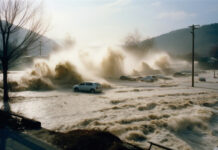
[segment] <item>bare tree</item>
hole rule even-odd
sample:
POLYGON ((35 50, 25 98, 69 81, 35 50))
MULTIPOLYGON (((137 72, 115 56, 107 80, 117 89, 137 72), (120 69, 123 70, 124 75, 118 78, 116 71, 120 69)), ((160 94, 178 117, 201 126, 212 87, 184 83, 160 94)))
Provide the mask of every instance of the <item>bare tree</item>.
POLYGON ((9 104, 8 105, 9 100, 8 87, 8 70, 12 64, 16 62, 16 60, 29 51, 35 49, 38 45, 37 43, 42 36, 46 31, 47 27, 42 24, 42 14, 40 10, 41 6, 34 3, 29 0, 0 0, 0 58, 2 67, 3 77, 3 89, 4 91, 3 96, 4 108, 6 111, 10 111, 9 104))
POLYGON ((143 41, 142 42, 140 34, 136 31, 134 32, 129 34, 125 39, 123 47, 126 51, 131 53, 140 58, 140 57, 144 57, 153 46, 154 44, 153 39, 149 38, 143 41))
POLYGON ((212 47, 210 51, 209 52, 209 57, 210 55, 209 61, 208 61, 211 66, 211 70, 212 68, 214 71, 214 78, 216 78, 216 71, 218 68, 218 45, 215 45, 217 46, 212 47))

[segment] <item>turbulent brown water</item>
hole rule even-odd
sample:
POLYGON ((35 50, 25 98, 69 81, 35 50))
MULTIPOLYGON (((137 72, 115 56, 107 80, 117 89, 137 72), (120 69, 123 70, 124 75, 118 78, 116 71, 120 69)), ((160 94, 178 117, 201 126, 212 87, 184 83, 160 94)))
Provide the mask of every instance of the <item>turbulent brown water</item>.
POLYGON ((171 67, 173 63, 171 59, 167 54, 163 53, 153 55, 149 54, 143 59, 140 56, 140 59, 134 59, 130 60, 131 56, 125 54, 122 50, 118 49, 106 48, 108 49, 103 50, 103 53, 99 55, 95 55, 95 52, 68 50, 56 52, 49 57, 49 59, 36 59, 33 66, 25 71, 22 77, 9 79, 11 91, 27 91, 25 90, 38 91, 51 90, 63 88, 69 88, 73 85, 81 82, 86 80, 93 81, 97 81, 104 84, 108 84, 105 79, 112 78, 117 79, 123 75, 138 75, 142 76, 146 75, 163 73, 164 74, 168 74, 173 72, 173 69, 171 67))
MULTIPOLYGON (((147 141, 151 141, 176 149, 193 149, 195 150, 214 149, 218 142, 218 97, 217 90, 202 88, 193 88, 189 87, 190 77, 183 77, 181 78, 173 78, 173 80, 160 80, 154 83, 136 82, 112 80, 108 81, 113 88, 106 90, 101 94, 78 93, 74 93, 71 89, 36 92, 31 91, 15 92, 11 93, 11 107, 12 111, 20 113, 28 117, 41 121, 44 128, 65 132, 75 129, 99 129, 109 131, 126 141, 140 146, 144 148, 148 147, 147 141)), ((211 80, 207 81, 218 89, 217 84, 217 79, 210 78, 211 73, 201 74, 211 80)), ((19 72, 11 72, 11 77, 22 76, 19 72)), ((196 86, 202 84, 197 82, 196 86)))
POLYGON ((108 54, 103 60, 101 64, 101 68, 102 68, 101 72, 101 76, 104 77, 115 77, 119 78, 120 76, 124 74, 124 66, 123 62, 124 58, 122 55, 122 54, 115 52, 111 50, 109 50, 108 54))
POLYGON ((151 83, 136 81, 122 81, 118 80, 118 76, 132 74, 141 76, 152 74, 167 74, 171 73, 176 63, 166 54, 147 55, 144 59, 139 59, 131 58, 120 50, 106 49, 102 52, 93 51, 89 52, 75 51, 64 51, 58 52, 50 56, 49 60, 40 59, 36 60, 33 67, 25 71, 11 72, 9 73, 11 96, 11 110, 31 118, 41 121, 44 128, 66 132, 75 129, 99 129, 109 131, 126 141, 140 146, 144 148, 148 147, 147 141, 151 141, 176 149, 195 149, 193 150, 213 149, 218 144, 218 97, 217 90, 213 90, 218 89, 217 80, 210 78, 210 72, 206 72, 203 76, 210 80, 206 84, 213 89, 204 88, 190 88, 190 77, 173 78, 170 80, 159 79, 157 82, 151 83), (106 87, 111 87, 100 94, 76 93, 72 92, 72 85, 87 80, 96 81, 101 83, 106 87))

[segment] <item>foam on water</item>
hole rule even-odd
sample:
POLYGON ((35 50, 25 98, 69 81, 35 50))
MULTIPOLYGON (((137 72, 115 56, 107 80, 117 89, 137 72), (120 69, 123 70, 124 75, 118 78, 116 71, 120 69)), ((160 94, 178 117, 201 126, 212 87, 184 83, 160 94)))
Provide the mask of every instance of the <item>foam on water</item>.
POLYGON ((115 81, 114 80, 112 89, 104 91, 104 93, 95 95, 83 93, 74 93, 70 90, 61 91, 39 92, 24 92, 12 93, 13 99, 12 110, 26 115, 27 117, 34 118, 42 122, 42 126, 49 129, 65 132, 75 129, 99 129, 109 131, 118 136, 122 139, 145 148, 148 147, 147 141, 152 141, 176 149, 213 149, 218 141, 217 117, 218 95, 216 91, 195 88, 195 89, 182 86, 180 82, 184 82, 185 79, 181 81, 174 79, 175 82, 180 83, 178 87, 163 87, 159 86, 150 87, 149 83, 137 82, 133 82, 126 84, 121 84, 115 81))
POLYGON ((52 54, 48 60, 39 59, 35 60, 34 66, 26 71, 21 75, 13 74, 11 80, 12 87, 11 91, 23 91, 11 93, 12 101, 11 107, 12 111, 23 114, 28 117, 41 121, 44 128, 66 132, 75 129, 96 129, 107 130, 118 136, 122 139, 145 148, 148 146, 147 141, 152 141, 176 149, 213 149, 218 141, 218 130, 216 125, 218 113, 217 111, 218 97, 217 91, 194 88, 188 88, 185 84, 190 84, 190 79, 185 77, 179 78, 172 78, 172 80, 160 80, 154 83, 117 81, 118 76, 130 73, 135 73, 141 75, 160 72, 167 73, 172 72, 172 59, 166 54, 157 54, 152 57, 148 55, 145 57, 140 57, 140 61, 127 61, 131 58, 120 49, 105 48, 102 53, 74 50, 62 51, 52 54), (71 87, 75 84, 83 81, 90 80, 101 82, 108 89, 101 94, 73 93, 71 87))

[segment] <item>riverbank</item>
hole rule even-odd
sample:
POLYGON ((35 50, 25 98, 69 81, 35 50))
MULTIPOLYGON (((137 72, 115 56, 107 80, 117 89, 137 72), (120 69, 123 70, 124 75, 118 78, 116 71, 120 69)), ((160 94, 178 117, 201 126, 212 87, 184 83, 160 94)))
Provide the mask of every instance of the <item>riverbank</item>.
MULTIPOLYGON (((9 149, 7 148, 14 149, 13 145, 17 145, 15 149, 20 150, 24 148, 33 149, 37 148, 38 149, 53 150, 51 149, 72 150, 121 150, 119 149, 126 150, 143 150, 138 147, 128 143, 122 141, 117 137, 109 132, 97 130, 74 130, 64 133, 52 131, 38 127, 36 128, 35 124, 40 124, 37 121, 29 119, 29 125, 25 124, 21 119, 8 114, 3 111, 0 111, 0 119, 1 117, 0 124, 0 149, 9 149), (31 128, 32 125, 32 130, 31 128)), ((22 116, 17 115, 20 117, 22 116)))
MULTIPOLYGON (((211 72, 199 74, 196 78, 195 88, 191 88, 191 77, 171 77, 173 80, 159 80, 151 83, 136 81, 132 81, 112 80, 108 81, 113 88, 105 90, 100 94, 96 94, 73 92, 72 89, 65 89, 49 91, 34 91, 10 92, 11 99, 10 104, 12 112, 40 121, 43 128, 56 132, 65 133, 78 129, 107 131, 118 137, 123 141, 136 145, 145 149, 149 147, 148 140, 174 149, 183 150, 196 150, 213 149, 217 146, 218 140, 218 94, 216 89, 218 89, 218 78, 213 78, 211 72), (204 77, 207 79, 204 83, 196 80, 200 77, 204 77)), ((37 131, 34 136, 42 138, 47 136, 37 131)), ((0 107, 2 106, 0 102, 0 107)))

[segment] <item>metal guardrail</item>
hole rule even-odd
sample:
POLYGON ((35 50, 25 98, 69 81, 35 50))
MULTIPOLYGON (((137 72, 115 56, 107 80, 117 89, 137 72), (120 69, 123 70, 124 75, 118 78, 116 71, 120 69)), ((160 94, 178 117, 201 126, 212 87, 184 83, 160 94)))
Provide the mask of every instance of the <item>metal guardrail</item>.
MULTIPOLYGON (((41 128, 41 123, 37 121, 30 119, 20 115, 16 114, 12 112, 8 113, 9 112, 5 112, 1 110, 0 109, 0 113, 1 113, 7 116, 7 115, 19 118, 21 119, 21 123, 26 126, 29 127, 37 128, 41 128)), ((172 149, 159 144, 153 143, 155 142, 148 141, 148 143, 150 143, 149 149, 147 150, 151 150, 152 146, 154 146, 167 150, 174 150, 172 149)))
POLYGON ((5 128, 1 129, 0 127, 0 149, 3 150, 24 150, 22 149, 29 150, 58 150, 57 148, 42 141, 32 136, 28 135, 27 134, 15 131, 8 128, 5 128))
POLYGON ((0 117, 4 117, 0 119, 6 119, 6 120, 14 117, 15 118, 19 118, 20 122, 20 124, 23 124, 21 125, 29 129, 40 129, 41 127, 41 122, 31 119, 28 118, 14 113, 12 112, 6 112, 2 110, 0 110, 0 114, 3 115, 0 117))
POLYGON ((154 143, 150 141, 147 142, 150 143, 149 149, 147 150, 151 150, 151 149, 153 145, 160 148, 167 150, 174 150, 172 149, 167 147, 154 143))
POLYGON ((23 150, 21 149, 30 150, 57 150, 57 148, 49 144, 44 142, 39 139, 33 137, 33 136, 14 130, 13 131, 13 126, 11 129, 10 127, 14 125, 15 128, 19 126, 17 126, 18 124, 20 125, 26 129, 40 129, 41 127, 41 123, 32 119, 16 114, 12 112, 6 112, 0 109, 0 150, 7 150, 12 149, 23 150), (11 124, 8 126, 6 125, 11 124))

